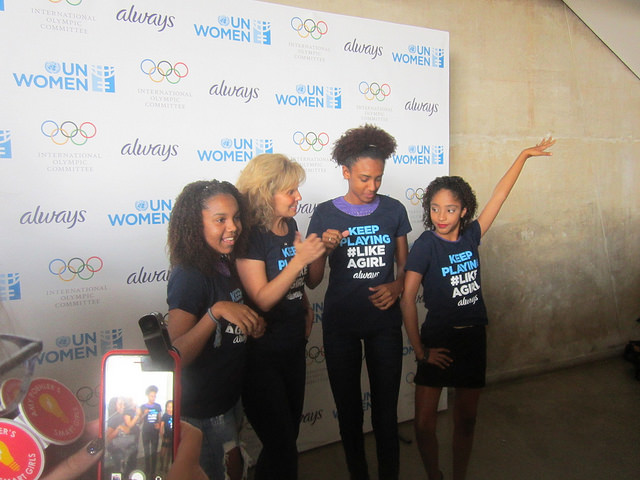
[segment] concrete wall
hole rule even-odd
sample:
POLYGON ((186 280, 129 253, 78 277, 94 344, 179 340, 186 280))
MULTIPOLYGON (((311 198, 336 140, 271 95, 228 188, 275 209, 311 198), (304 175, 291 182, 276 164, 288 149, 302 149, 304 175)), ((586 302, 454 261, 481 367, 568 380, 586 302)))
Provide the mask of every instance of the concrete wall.
POLYGON ((280 0, 271 2, 321 11, 358 16, 449 31, 451 51, 451 173, 465 177, 475 189, 482 208, 494 186, 518 152, 551 132, 558 140, 552 157, 532 158, 481 247, 484 289, 490 317, 489 340, 489 380, 494 380, 536 372, 621 353, 623 345, 632 338, 640 338, 640 326, 635 322, 640 313, 640 81, 561 0, 280 0))

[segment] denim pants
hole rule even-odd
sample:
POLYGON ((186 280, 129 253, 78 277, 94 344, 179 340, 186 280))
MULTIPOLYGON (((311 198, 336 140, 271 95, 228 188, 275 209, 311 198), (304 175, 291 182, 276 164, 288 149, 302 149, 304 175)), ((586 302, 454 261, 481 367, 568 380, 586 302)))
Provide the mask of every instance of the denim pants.
POLYGON ((215 417, 202 419, 190 417, 182 417, 182 420, 186 421, 201 430, 203 435, 200 457, 200 464, 210 480, 226 480, 226 456, 227 452, 239 445, 239 433, 242 423, 243 415, 241 403, 239 400, 232 408, 225 413, 215 417))
POLYGON ((255 480, 298 480, 298 461, 297 440, 303 407, 306 375, 305 352, 305 342, 301 341, 293 347, 277 350, 263 349, 255 345, 249 345, 247 357, 247 370, 242 400, 246 415, 262 444, 262 449, 256 464, 255 473, 255 480))
POLYGON ((371 416, 376 446, 379 476, 379 480, 397 480, 399 473, 399 448, 397 407, 402 367, 402 334, 399 325, 375 330, 362 334, 344 329, 325 329, 323 333, 325 355, 330 383, 338 414, 339 428, 351 480, 369 480, 364 445, 363 423, 364 413, 363 400, 360 383, 363 354, 362 349, 363 343, 371 394, 371 416))

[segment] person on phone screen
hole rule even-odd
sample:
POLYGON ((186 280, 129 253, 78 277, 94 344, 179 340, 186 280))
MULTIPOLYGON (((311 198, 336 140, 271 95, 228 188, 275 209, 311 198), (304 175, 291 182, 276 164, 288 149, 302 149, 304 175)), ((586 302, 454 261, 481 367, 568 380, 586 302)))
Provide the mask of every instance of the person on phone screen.
POLYGON ((142 417, 142 442, 145 459, 145 472, 149 478, 153 478, 156 472, 161 417, 162 413, 162 406, 155 401, 158 391, 158 386, 151 385, 146 388, 145 393, 147 397, 147 402, 140 406, 142 417))

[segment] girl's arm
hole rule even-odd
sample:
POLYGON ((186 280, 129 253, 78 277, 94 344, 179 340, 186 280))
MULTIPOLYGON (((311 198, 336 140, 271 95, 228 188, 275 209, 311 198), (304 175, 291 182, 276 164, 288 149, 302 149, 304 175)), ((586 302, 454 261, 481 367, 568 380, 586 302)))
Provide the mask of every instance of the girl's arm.
POLYGON ((422 275, 414 271, 406 271, 404 277, 404 290, 400 300, 400 304, 404 326, 409 340, 415 352, 416 359, 421 360, 425 357, 423 346, 420 338, 416 300, 417 294, 421 284, 422 279, 422 275))
POLYGON ((320 284, 323 279, 327 256, 339 245, 341 240, 347 236, 348 236, 348 231, 341 232, 334 229, 327 229, 322 234, 321 239, 325 248, 324 254, 319 257, 310 264, 306 280, 306 284, 309 288, 313 289, 320 284))
MULTIPOLYGON (((138 422, 141 416, 140 409, 136 407, 136 412, 134 416, 132 416, 129 414, 125 414, 123 415, 124 421, 125 426, 129 428, 129 429, 135 426, 138 422)), ((127 433, 129 432, 124 432, 127 433)))
MULTIPOLYGON (((195 315, 180 309, 173 309, 168 311, 168 331, 172 344, 180 353, 182 366, 188 365, 198 357, 217 327, 217 323, 212 319, 208 313, 198 320, 195 315)), ((244 335, 260 336, 264 331, 264 319, 246 305, 227 301, 218 301, 211 306, 209 310, 216 319, 224 318, 228 321, 240 327, 244 335)))
POLYGON ((395 257, 397 276, 395 281, 369 288, 372 293, 369 297, 370 301, 379 309, 384 310, 390 308, 403 293, 405 272, 404 268, 406 263, 408 252, 408 245, 407 236, 396 237, 396 246, 395 257))
POLYGON ((442 369, 447 368, 452 362, 452 358, 448 355, 449 350, 441 347, 425 349, 421 341, 418 322, 416 299, 417 294, 422 281, 422 275, 414 271, 406 271, 404 279, 404 292, 400 301, 404 326, 409 340, 414 350, 416 360, 419 362, 426 362, 437 366, 442 369))
POLYGON ((312 234, 304 241, 300 241, 300 235, 297 231, 294 243, 296 251, 294 256, 275 278, 268 282, 265 262, 261 260, 249 259, 237 259, 236 264, 239 276, 247 293, 254 303, 263 311, 269 311, 282 299, 305 266, 324 256, 325 249, 323 243, 316 235, 312 234))
POLYGON ((521 152, 496 186, 491 197, 477 219, 481 228, 481 235, 483 235, 488 231, 517 180, 525 164, 526 160, 532 156, 551 156, 552 153, 545 150, 553 145, 557 141, 551 138, 544 138, 536 146, 525 149, 521 152))
POLYGON ((314 312, 307 295, 306 290, 303 294, 303 304, 305 308, 306 315, 305 320, 306 321, 305 326, 305 338, 309 338, 312 330, 314 317, 314 312))

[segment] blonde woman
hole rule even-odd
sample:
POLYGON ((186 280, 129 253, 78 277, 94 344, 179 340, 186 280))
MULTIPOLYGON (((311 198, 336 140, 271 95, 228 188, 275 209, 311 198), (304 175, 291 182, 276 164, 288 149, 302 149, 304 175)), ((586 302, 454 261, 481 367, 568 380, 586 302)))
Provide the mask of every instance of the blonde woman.
POLYGON ((236 185, 249 207, 250 232, 247 248, 239 252, 236 264, 239 275, 247 294, 248 302, 266 320, 266 331, 263 338, 248 341, 248 364, 242 396, 245 412, 263 446, 256 465, 255 480, 274 479, 280 480, 297 479, 297 439, 305 389, 305 351, 306 339, 310 333, 313 316, 304 289, 307 266, 325 253, 323 242, 314 234, 303 240, 300 236, 294 216, 301 197, 298 187, 305 179, 305 172, 299 164, 280 154, 262 154, 252 159, 241 173, 236 185))

